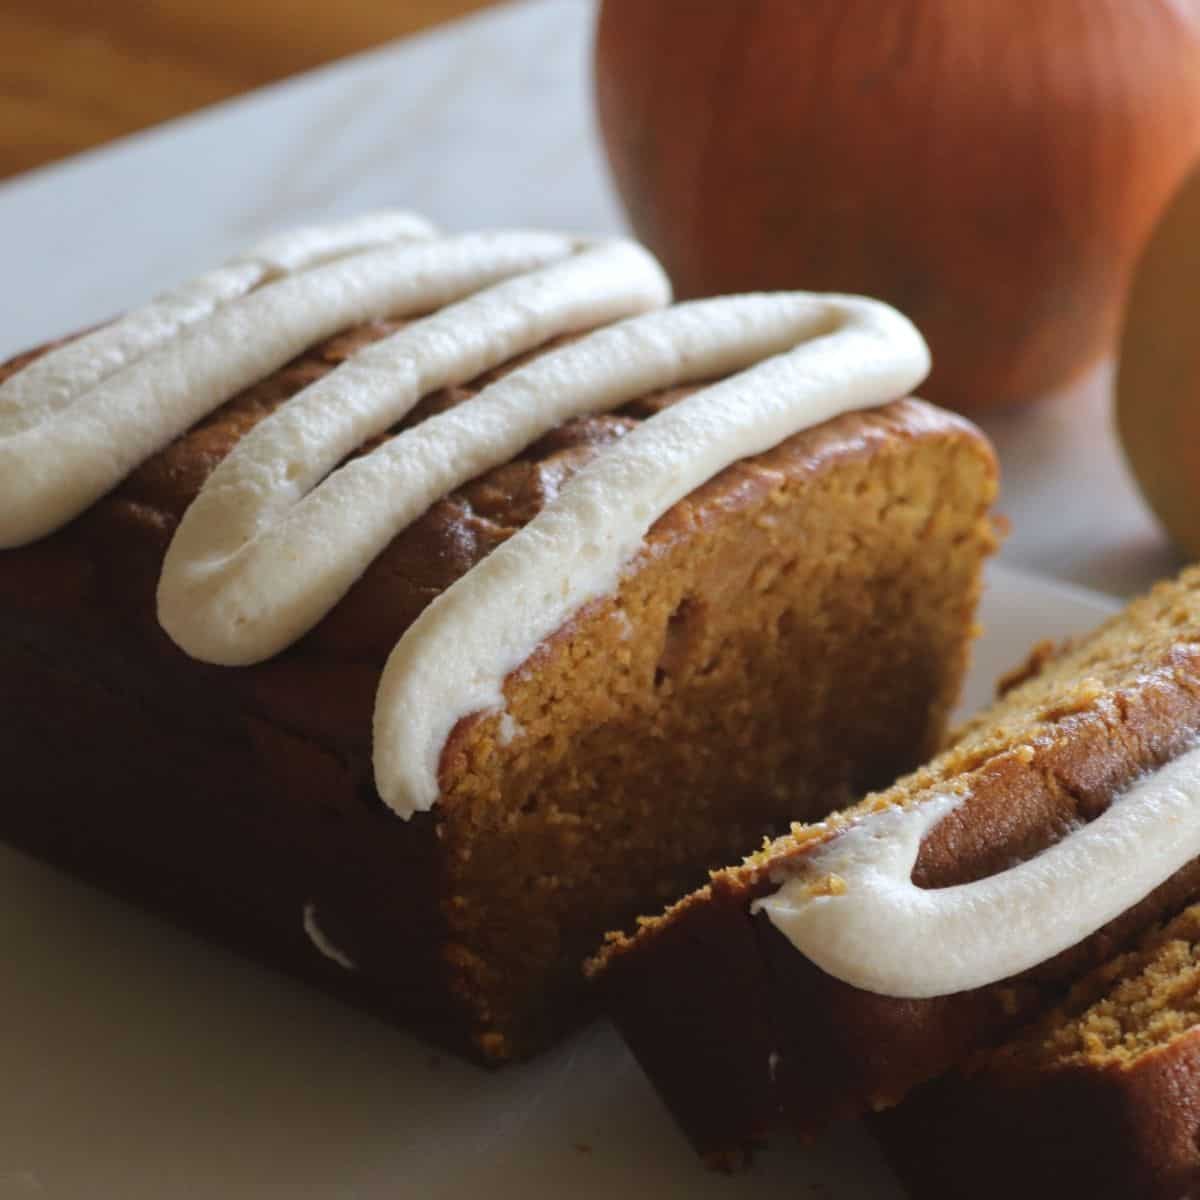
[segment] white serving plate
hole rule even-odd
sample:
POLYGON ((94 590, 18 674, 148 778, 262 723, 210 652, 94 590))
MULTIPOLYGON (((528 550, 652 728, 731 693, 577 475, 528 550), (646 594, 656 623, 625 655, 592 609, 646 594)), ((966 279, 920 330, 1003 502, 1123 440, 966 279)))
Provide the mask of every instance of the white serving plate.
MULTIPOLYGON (((599 1023, 529 1065, 492 1073, 458 1062, 315 991, 221 950, 11 850, 0 847, 0 939, 5 965, 0 997, 0 1200, 303 1200, 478 1200, 633 1197, 739 1200, 778 1183, 788 1194, 883 1200, 901 1195, 868 1136, 856 1126, 844 1127, 812 1151, 785 1144, 759 1155, 750 1173, 731 1178, 707 1173, 696 1160, 611 1027, 599 1023)), ((984 606, 984 632, 964 705, 985 701, 994 677, 1021 659, 1032 642, 1086 630, 1114 608, 1112 600, 1002 568, 992 568, 984 606)))

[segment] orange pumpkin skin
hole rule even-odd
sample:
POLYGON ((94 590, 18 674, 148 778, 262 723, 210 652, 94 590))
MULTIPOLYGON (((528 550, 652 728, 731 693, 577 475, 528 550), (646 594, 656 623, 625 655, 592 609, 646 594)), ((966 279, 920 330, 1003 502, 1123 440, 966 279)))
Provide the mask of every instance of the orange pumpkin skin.
POLYGON ((597 114, 615 179, 636 232, 661 258, 681 297, 782 287, 859 292, 887 299, 915 320, 932 345, 935 368, 923 395, 969 412, 1019 403, 1065 383, 1110 347, 1131 265, 1167 197, 1200 148, 1200 10, 1191 22, 1177 0, 603 0, 595 49, 597 114))

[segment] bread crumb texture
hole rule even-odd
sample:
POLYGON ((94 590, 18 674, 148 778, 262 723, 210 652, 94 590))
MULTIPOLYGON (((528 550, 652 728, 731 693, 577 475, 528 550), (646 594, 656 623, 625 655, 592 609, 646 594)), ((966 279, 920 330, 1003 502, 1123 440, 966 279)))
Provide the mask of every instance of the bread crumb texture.
POLYGON ((1068 1066, 1127 1067, 1146 1054, 1192 1032, 1200 1021, 1200 905, 1192 906, 1147 936, 1138 948, 1118 956, 1078 982, 1064 1001, 1023 1036, 995 1053, 992 1064, 1003 1069, 1035 1069, 1068 1066))

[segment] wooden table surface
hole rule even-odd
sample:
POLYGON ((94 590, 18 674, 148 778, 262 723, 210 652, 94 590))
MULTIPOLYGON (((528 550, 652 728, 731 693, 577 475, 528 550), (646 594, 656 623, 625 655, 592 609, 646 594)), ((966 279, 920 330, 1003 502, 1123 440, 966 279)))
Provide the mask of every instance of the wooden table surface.
POLYGON ((99 0, 0 0, 0 179, 287 76, 481 8, 494 0, 99 0))

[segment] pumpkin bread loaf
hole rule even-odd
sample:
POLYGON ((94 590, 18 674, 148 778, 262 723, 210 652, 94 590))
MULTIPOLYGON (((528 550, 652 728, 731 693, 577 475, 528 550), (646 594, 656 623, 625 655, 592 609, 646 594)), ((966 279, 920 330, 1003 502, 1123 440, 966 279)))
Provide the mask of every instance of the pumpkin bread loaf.
MULTIPOLYGON (((405 314, 355 322, 247 386, 155 453, 57 533, 0 553, 0 685, 6 717, 0 736, 10 776, 0 814, 2 836, 492 1064, 532 1053, 592 1011, 579 966, 603 933, 701 882, 707 869, 797 817, 814 818, 916 765, 938 745, 965 668, 983 561, 996 544, 988 512, 996 488, 996 465, 984 438, 964 420, 904 397, 821 422, 720 471, 657 518, 615 591, 587 603, 503 680, 505 708, 457 720, 437 763, 438 802, 404 820, 381 801, 372 769, 372 710, 387 656, 428 607, 551 505, 590 462, 697 391, 694 385, 652 390, 605 413, 576 416, 442 497, 394 537, 321 621, 275 656, 234 668, 196 660, 164 633, 154 604, 165 557, 184 516, 214 471, 252 432, 363 349, 408 328, 405 314)), ((355 453, 362 454, 448 411, 466 411, 490 384, 579 343, 571 329, 424 398, 409 415, 355 453)), ((0 370, 7 380, 35 359, 27 355, 0 370)))
POLYGON ((1150 932, 1136 948, 1118 956, 1077 982, 1060 1005, 1012 1040, 913 1094, 907 1102, 876 1120, 876 1130, 913 1195, 932 1200, 989 1200, 1018 1194, 1036 1199, 1078 1195, 1100 1200, 1186 1200, 1200 1182, 1200 908, 1193 905, 1150 932))
MULTIPOLYGON (((1200 887, 1200 862, 1192 861, 1090 935, 1017 976, 947 994, 901 997, 853 986, 820 970, 755 904, 805 869, 805 863, 857 828, 956 796, 955 805, 925 834, 911 878, 918 888, 936 889, 985 879, 1029 861, 1099 815, 1149 770, 1176 759, 1200 736, 1200 567, 1158 587, 1076 645, 1038 648, 993 705, 961 730, 952 746, 896 785, 817 825, 800 825, 655 917, 642 919, 633 934, 614 934, 587 968, 610 1013, 696 1148, 716 1166, 733 1166, 781 1125, 807 1140, 832 1120, 894 1105, 914 1086, 937 1075, 1048 1006, 1078 974, 1103 962, 1152 923, 1185 905, 1200 887)), ((830 874, 828 895, 844 892, 844 881, 830 874)))

